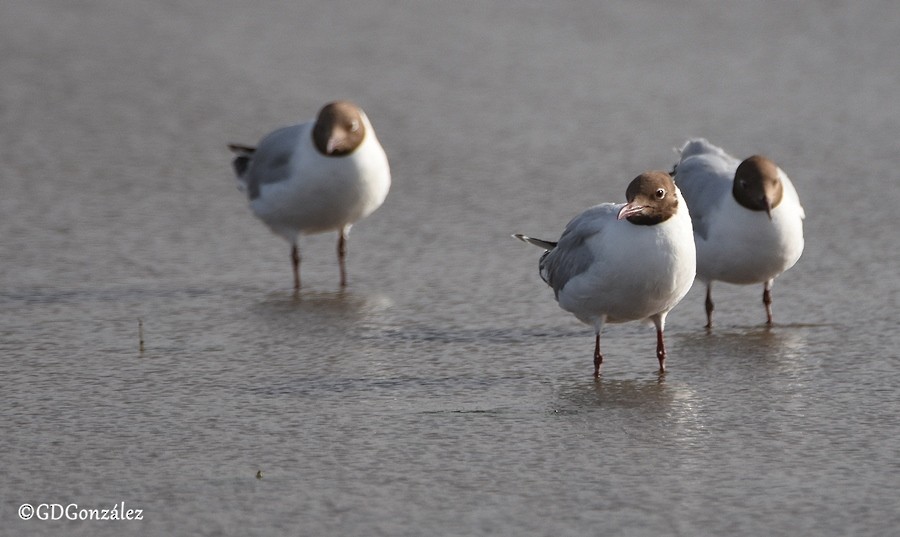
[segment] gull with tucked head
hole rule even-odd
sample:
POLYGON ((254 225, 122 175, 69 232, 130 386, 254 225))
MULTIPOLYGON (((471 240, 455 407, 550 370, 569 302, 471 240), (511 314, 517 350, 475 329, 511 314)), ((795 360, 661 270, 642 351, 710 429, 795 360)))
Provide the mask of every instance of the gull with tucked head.
POLYGON ((712 282, 717 280, 735 284, 763 284, 763 302, 766 312, 766 325, 773 325, 771 287, 774 279, 797 262, 804 248, 803 227, 804 211, 795 188, 786 174, 768 158, 756 155, 740 161, 703 138, 688 141, 680 150, 681 158, 675 169, 675 178, 683 192, 691 212, 698 255, 697 277, 707 285, 706 301, 707 329, 711 328, 714 305, 711 295, 712 282))
POLYGON ((295 290, 300 289, 298 236, 302 234, 338 231, 337 253, 339 262, 341 288, 347 285, 345 262, 347 238, 352 224, 374 212, 383 202, 390 188, 391 176, 387 157, 377 138, 370 122, 363 110, 349 101, 336 101, 323 106, 315 120, 278 129, 264 137, 256 147, 231 144, 229 148, 236 154, 232 164, 240 186, 247 194, 252 212, 275 233, 290 242, 295 290))

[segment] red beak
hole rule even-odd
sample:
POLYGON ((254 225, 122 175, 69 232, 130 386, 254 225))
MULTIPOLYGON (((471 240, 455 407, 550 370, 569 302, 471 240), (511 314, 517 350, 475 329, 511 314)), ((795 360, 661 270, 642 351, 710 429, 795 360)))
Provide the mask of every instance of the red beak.
POLYGON ((634 215, 639 214, 643 211, 644 207, 631 202, 622 207, 619 212, 617 218, 619 220, 625 219, 629 217, 634 215))
POLYGON ((333 154, 337 150, 339 150, 342 146, 344 141, 343 137, 336 134, 333 134, 328 140, 326 147, 326 154, 333 154))

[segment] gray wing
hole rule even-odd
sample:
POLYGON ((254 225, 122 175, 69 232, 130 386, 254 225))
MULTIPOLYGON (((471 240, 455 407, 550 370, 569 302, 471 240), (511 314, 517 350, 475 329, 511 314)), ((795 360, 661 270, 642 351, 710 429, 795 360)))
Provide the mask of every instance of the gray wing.
POLYGON ((290 162, 299 143, 301 135, 306 131, 306 124, 299 124, 276 130, 264 137, 253 151, 238 154, 233 163, 238 178, 245 186, 250 200, 256 199, 260 194, 260 185, 285 181, 290 178, 291 170, 290 162))
POLYGON ((709 223, 708 219, 715 206, 731 194, 735 170, 740 162, 716 146, 703 139, 694 139, 687 142, 681 151, 681 158, 674 171, 674 180, 686 201, 690 212, 694 232, 703 238, 707 237, 709 223))
POLYGON ((557 298, 560 290, 573 278, 586 271, 595 260, 595 256, 585 243, 591 237, 601 232, 605 226, 615 221, 620 206, 612 203, 605 203, 588 209, 570 221, 567 225, 555 248, 548 251, 542 256, 539 265, 541 277, 554 291, 557 298))

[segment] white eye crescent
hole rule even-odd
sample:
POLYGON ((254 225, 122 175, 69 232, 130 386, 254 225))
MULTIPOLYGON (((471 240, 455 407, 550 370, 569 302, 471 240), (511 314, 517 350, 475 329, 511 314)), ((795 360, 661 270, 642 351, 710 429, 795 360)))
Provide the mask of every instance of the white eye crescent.
POLYGON ((666 193, 665 189, 660 188, 656 190, 655 194, 656 198, 661 200, 665 197, 666 193))
POLYGON ((355 132, 358 130, 359 130, 360 125, 358 121, 354 120, 351 124, 350 130, 351 132, 355 132))

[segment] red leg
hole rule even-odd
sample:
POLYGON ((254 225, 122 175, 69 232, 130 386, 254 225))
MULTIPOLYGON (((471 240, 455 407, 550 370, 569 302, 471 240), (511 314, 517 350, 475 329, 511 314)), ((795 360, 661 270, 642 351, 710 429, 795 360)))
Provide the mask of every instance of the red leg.
POLYGON ((600 352, 600 334, 597 332, 595 341, 594 362, 594 377, 599 379, 599 371, 603 360, 603 356, 600 352))
POLYGON ((770 293, 772 281, 770 280, 764 283, 763 302, 766 310, 767 320, 766 324, 769 326, 773 326, 773 319, 771 306, 772 304, 771 291, 770 293))
POLYGON ((714 304, 711 297, 711 281, 707 286, 707 291, 705 304, 707 317, 708 321, 706 327, 708 329, 712 328, 712 315, 714 308, 714 304))
POLYGON ((346 254, 346 245, 348 232, 348 228, 344 227, 339 232, 339 237, 337 246, 337 250, 340 272, 340 286, 346 288, 347 282, 345 262, 346 254))
POLYGON ((300 281, 299 269, 300 259, 299 250, 297 245, 293 243, 291 253, 291 258, 293 271, 294 283, 294 289, 299 290, 301 286, 300 281))
POLYGON ((661 327, 657 327, 657 355, 659 363, 661 373, 666 371, 665 364, 666 356, 666 352, 663 334, 663 330, 661 327))

